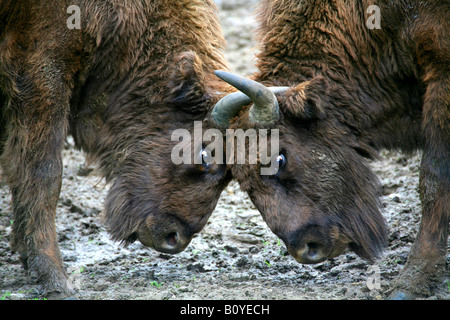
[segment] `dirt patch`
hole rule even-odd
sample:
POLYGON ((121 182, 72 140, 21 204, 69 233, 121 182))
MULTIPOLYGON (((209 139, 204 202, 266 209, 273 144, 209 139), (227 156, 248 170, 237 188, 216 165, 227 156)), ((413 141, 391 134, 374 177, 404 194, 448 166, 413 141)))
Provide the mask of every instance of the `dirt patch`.
MULTIPOLYGON (((268 228, 246 195, 239 190, 239 186, 234 181, 224 190, 217 207, 204 230, 196 236, 185 251, 177 255, 160 254, 137 243, 125 248, 111 241, 102 224, 100 217, 108 187, 99 177, 86 175, 83 155, 74 149, 69 138, 64 153, 64 167, 63 186, 58 207, 57 226, 63 258, 74 284, 79 287, 79 299, 149 299, 153 300, 236 299, 252 300, 257 299, 279 300, 286 299, 380 299, 385 298, 384 292, 405 263, 419 225, 421 206, 417 190, 419 173, 420 153, 410 156, 389 152, 382 152, 384 160, 370 164, 382 182, 384 215, 390 228, 389 246, 383 258, 372 266, 350 252, 339 257, 316 265, 301 265, 287 254, 285 246, 268 228), (379 289, 370 285, 373 279, 380 285, 379 289)), ((251 14, 257 1, 217 0, 224 31, 229 44, 226 54, 234 72, 247 75, 254 71, 255 43, 253 33, 256 22, 251 14)), ((9 251, 9 235, 11 228, 10 194, 6 185, 0 185, 0 299, 30 299, 39 298, 33 280, 27 277, 20 264, 19 256, 9 251)), ((450 299, 449 281, 442 283, 440 292, 430 299, 450 299)))

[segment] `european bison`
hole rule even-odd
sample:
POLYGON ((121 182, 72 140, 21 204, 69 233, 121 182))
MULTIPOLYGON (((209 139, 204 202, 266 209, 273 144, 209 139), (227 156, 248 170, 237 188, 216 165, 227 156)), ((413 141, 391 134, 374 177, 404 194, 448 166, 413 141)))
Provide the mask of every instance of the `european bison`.
POLYGON ((59 0, 51 2, 27 0, 0 0, 0 159, 4 177, 11 189, 14 221, 10 241, 13 250, 19 252, 25 267, 36 276, 45 293, 71 292, 72 287, 67 279, 57 242, 54 217, 61 186, 62 163, 61 152, 66 135, 73 135, 76 146, 86 152, 90 161, 98 163, 101 172, 112 185, 105 203, 105 223, 113 239, 126 243, 139 240, 145 245, 163 252, 175 253, 185 249, 194 234, 202 229, 214 208, 221 192, 232 177, 225 165, 208 164, 176 165, 171 162, 171 151, 176 142, 171 141, 172 130, 181 128, 192 130, 194 120, 202 121, 212 107, 226 91, 224 84, 215 77, 213 70, 227 68, 221 52, 224 44, 214 2, 210 0, 157 0, 149 1, 59 0))
MULTIPOLYGON (((404 269, 394 285, 393 299, 431 294, 445 272, 450 206, 450 3, 445 1, 376 1, 285 1, 263 0, 260 9, 258 70, 253 79, 265 85, 290 87, 279 100, 279 112, 277 103, 266 103, 261 114, 272 115, 272 119, 256 116, 262 105, 260 89, 236 76, 225 73, 217 74, 256 101, 250 109, 238 114, 239 102, 234 101, 229 116, 231 127, 279 129, 279 168, 275 175, 260 175, 260 164, 232 167, 233 175, 248 194, 273 232, 283 240, 292 256, 301 263, 317 263, 340 254, 348 247, 370 262, 378 257, 387 241, 387 230, 379 205, 379 185, 376 177, 367 166, 365 159, 374 159, 381 148, 398 149, 406 152, 423 149, 419 187, 422 205, 422 219, 420 229, 404 269)), ((250 103, 244 98, 240 106, 250 103)))

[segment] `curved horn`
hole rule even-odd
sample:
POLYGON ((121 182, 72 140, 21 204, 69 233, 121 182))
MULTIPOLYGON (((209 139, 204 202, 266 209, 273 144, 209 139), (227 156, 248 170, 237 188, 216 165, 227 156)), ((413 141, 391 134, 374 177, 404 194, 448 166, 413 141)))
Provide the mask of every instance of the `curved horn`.
POLYGON ((253 104, 249 112, 249 118, 252 122, 262 124, 271 124, 279 120, 279 108, 277 99, 275 95, 286 91, 290 87, 267 87, 257 82, 250 79, 223 71, 215 71, 216 76, 223 80, 242 92, 237 92, 227 95, 218 102, 213 109, 212 116, 217 125, 223 128, 228 128, 230 119, 236 116, 239 111, 246 105, 253 101, 253 104))
POLYGON ((212 114, 212 118, 215 123, 219 127, 224 129, 229 128, 229 123, 231 119, 235 117, 244 106, 252 102, 252 101, 248 96, 241 92, 234 92, 223 97, 214 107, 212 114))

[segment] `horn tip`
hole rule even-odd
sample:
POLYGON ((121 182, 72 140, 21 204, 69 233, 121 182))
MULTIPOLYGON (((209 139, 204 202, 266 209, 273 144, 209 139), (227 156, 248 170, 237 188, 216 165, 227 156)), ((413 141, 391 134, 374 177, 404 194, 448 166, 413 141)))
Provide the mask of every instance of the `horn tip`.
POLYGON ((225 76, 231 73, 228 72, 223 70, 215 70, 214 73, 216 76, 222 79, 225 76))

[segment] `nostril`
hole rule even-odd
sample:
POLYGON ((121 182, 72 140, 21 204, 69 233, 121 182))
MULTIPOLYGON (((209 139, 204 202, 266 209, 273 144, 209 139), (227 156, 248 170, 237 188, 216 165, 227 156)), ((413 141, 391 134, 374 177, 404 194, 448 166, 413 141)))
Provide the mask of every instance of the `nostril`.
POLYGON ((320 252, 320 244, 319 244, 315 242, 311 242, 307 244, 308 251, 307 252, 308 256, 312 259, 316 259, 318 256, 320 252))
POLYGON ((178 242, 178 234, 175 232, 171 232, 173 233, 169 233, 166 238, 166 241, 169 246, 173 247, 177 246, 178 242))

